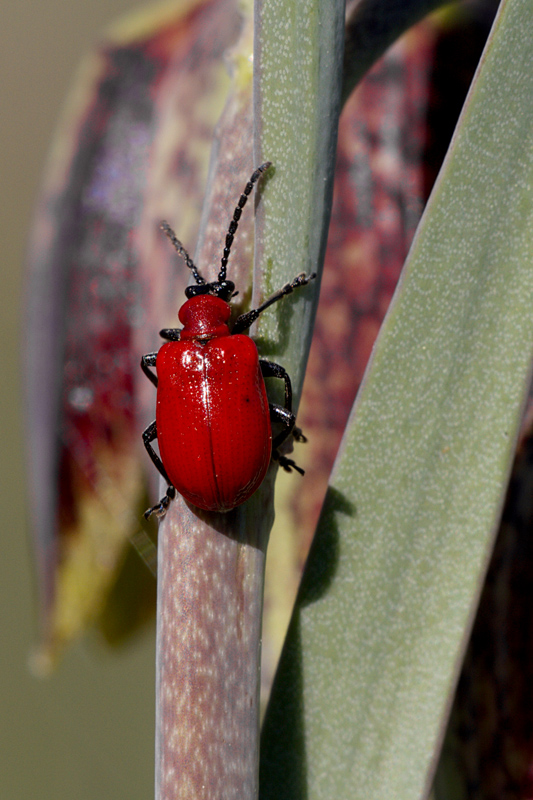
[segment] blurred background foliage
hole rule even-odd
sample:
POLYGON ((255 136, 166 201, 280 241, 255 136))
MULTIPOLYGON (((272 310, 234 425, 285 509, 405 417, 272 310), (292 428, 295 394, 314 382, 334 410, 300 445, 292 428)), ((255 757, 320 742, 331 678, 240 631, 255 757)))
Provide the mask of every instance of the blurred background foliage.
POLYGON ((1 593, 0 786, 0 795, 7 800, 37 797, 48 800, 72 797, 87 800, 103 797, 139 799, 153 794, 154 638, 152 631, 123 650, 111 654, 95 638, 70 650, 57 672, 47 681, 36 680, 28 671, 28 656, 36 641, 35 574, 29 535, 23 433, 21 380, 21 350, 23 267, 34 204, 42 178, 43 166, 64 100, 80 61, 104 27, 139 4, 129 0, 81 0, 73 4, 57 0, 28 4, 6 0, 2 7, 0 60, 2 77, 0 114, 2 121, 1 173, 4 195, 0 211, 2 250, 2 276, 0 418, 2 445, 0 449, 0 513, 2 521, 1 593))

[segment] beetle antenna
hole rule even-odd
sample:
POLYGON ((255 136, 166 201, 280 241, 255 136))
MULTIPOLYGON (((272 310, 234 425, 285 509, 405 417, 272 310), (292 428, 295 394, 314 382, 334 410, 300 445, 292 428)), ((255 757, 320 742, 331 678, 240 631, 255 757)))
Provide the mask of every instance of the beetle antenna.
POLYGON ((262 174, 270 167, 272 162, 267 161, 261 165, 253 172, 240 197, 236 207, 226 235, 225 245, 221 262, 221 268, 218 277, 218 282, 223 282, 226 278, 226 270, 230 251, 242 212, 254 185, 262 174))
POLYGON ((174 231, 166 221, 162 221, 160 225, 161 230, 163 230, 178 253, 183 259, 189 269, 190 269, 197 284, 202 285, 206 283, 205 279, 200 274, 196 266, 183 245, 177 237, 174 231))

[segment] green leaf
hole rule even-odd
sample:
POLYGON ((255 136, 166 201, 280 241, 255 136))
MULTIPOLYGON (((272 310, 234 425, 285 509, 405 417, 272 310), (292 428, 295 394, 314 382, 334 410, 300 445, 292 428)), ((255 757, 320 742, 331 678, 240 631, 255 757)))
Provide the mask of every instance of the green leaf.
POLYGON ((444 5, 448 4, 449 0, 364 0, 350 4, 347 15, 344 61, 343 102, 349 97, 352 91, 370 67, 383 55, 387 48, 409 28, 432 11, 444 5))
POLYGON ((531 56, 532 5, 526 0, 507 0, 501 7, 448 156, 425 213, 394 300, 383 327, 338 460, 308 563, 264 724, 261 777, 262 798, 412 799, 426 796, 438 754, 442 731, 497 525, 531 370, 533 331, 533 67, 531 56))
MULTIPOLYGON (((301 272, 311 273, 321 267, 325 251, 331 206, 341 87, 344 32, 344 3, 339 0, 270 0, 256 4, 255 21, 255 54, 254 73, 256 144, 261 159, 272 160, 274 167, 256 217, 259 247, 258 263, 266 270, 265 295, 269 294, 301 272)), ((262 318, 259 328, 263 341, 262 353, 274 354, 289 371, 295 386, 301 386, 310 339, 310 327, 318 295, 316 289, 314 305, 303 300, 314 295, 310 287, 298 291, 294 298, 278 305, 275 312, 262 318), (289 338, 289 321, 295 336, 289 338)))

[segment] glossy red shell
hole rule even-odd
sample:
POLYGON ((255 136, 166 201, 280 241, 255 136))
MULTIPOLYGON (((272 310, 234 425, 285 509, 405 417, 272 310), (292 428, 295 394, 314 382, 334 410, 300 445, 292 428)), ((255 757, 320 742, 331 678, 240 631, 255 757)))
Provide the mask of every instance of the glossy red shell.
POLYGON ((161 457, 171 483, 193 505, 209 511, 228 511, 248 499, 262 483, 271 460, 272 440, 268 402, 255 344, 247 335, 230 335, 226 323, 230 314, 229 304, 208 294, 189 299, 180 310, 180 318, 185 326, 181 334, 181 341, 165 343, 158 352, 156 366, 158 381, 156 416, 157 436, 161 457))

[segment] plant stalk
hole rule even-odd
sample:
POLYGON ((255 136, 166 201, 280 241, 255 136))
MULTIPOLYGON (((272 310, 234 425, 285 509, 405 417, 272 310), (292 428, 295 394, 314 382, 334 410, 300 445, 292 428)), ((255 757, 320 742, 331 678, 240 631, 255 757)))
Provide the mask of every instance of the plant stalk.
POLYGON ((261 623, 266 542, 272 519, 269 513, 257 513, 260 500, 254 497, 245 506, 226 514, 209 515, 209 524, 189 509, 181 499, 175 501, 160 527, 158 551, 158 601, 156 689, 156 800, 245 800, 257 797, 261 623))

